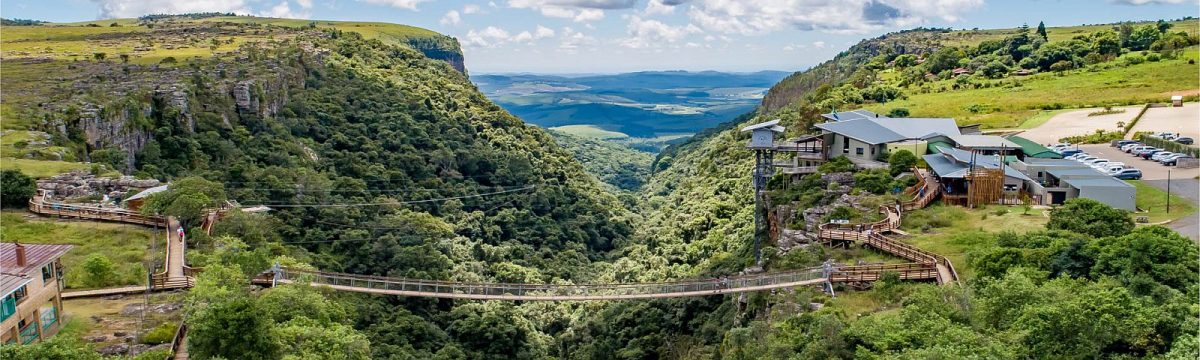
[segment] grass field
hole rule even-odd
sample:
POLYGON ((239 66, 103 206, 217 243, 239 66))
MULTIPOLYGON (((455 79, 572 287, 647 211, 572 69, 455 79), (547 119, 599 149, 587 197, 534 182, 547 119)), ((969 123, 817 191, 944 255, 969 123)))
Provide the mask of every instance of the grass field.
POLYGON ((108 257, 115 266, 116 275, 112 285, 133 285, 144 284, 146 278, 143 263, 148 260, 161 259, 161 255, 150 253, 152 246, 162 248, 163 244, 154 243, 153 231, 144 227, 130 225, 83 221, 58 221, 54 219, 33 216, 24 211, 5 210, 0 215, 0 241, 40 244, 70 244, 76 246, 63 257, 63 262, 66 268, 66 287, 75 289, 86 288, 83 281, 84 275, 81 265, 91 254, 100 254, 108 257))
MULTIPOLYGON (((1200 67, 1187 62, 1200 59, 1200 48, 1192 47, 1185 50, 1179 58, 1126 66, 1120 59, 1061 74, 1043 73, 1025 77, 1012 77, 995 80, 981 80, 992 87, 923 93, 916 93, 916 89, 908 88, 908 98, 883 104, 873 104, 864 107, 872 111, 885 113, 895 108, 908 108, 912 117, 953 117, 961 124, 981 124, 986 128, 1034 127, 1051 116, 1039 109, 1045 107, 1068 108, 1097 107, 1114 104, 1138 104, 1150 102, 1166 102, 1172 93, 1197 90, 1200 86, 1200 67)), ((954 80, 944 80, 931 84, 932 89, 951 89, 954 80)))
POLYGON ((44 178, 75 170, 89 168, 88 164, 83 163, 59 161, 6 158, 0 158, 0 170, 14 169, 19 170, 28 176, 36 178, 44 178))
POLYGON ((565 126, 553 127, 550 129, 585 138, 606 140, 617 139, 622 139, 629 138, 629 135, 620 132, 604 130, 593 125, 569 125, 565 126))
POLYGON ((972 209, 956 206, 946 206, 938 204, 927 208, 907 213, 901 228, 913 235, 903 240, 922 249, 943 255, 950 259, 962 279, 970 279, 974 272, 966 263, 966 252, 974 247, 982 245, 976 242, 978 238, 970 234, 995 233, 1010 231, 1021 233, 1043 229, 1048 220, 1040 210, 1033 209, 1025 216, 1023 207, 993 205, 981 208, 972 209))
POLYGON ((1148 216, 1150 223, 1155 223, 1182 218, 1186 216, 1194 216, 1197 210, 1195 204, 1193 204, 1187 199, 1174 195, 1170 196, 1171 213, 1166 212, 1167 196, 1166 192, 1143 182, 1139 180, 1129 180, 1127 182, 1136 187, 1136 206, 1140 209, 1149 211, 1145 213, 1136 213, 1132 216, 1148 216))
MULTIPOLYGON (((1018 28, 1008 28, 1006 29, 966 30, 953 31, 942 36, 944 43, 955 46, 976 46, 984 40, 1000 40, 1017 32, 1018 28)), ((1084 25, 1047 28, 1047 37, 1050 42, 1068 40, 1076 36, 1088 34, 1099 31, 1113 29, 1111 24, 1103 25, 1084 25)), ((1171 31, 1185 31, 1191 34, 1200 33, 1200 23, 1194 20, 1188 21, 1172 21, 1173 26, 1171 31)), ((1151 21, 1133 23, 1134 26, 1154 23, 1151 21)), ((1032 29, 1036 29, 1036 24, 1029 24, 1032 29)))

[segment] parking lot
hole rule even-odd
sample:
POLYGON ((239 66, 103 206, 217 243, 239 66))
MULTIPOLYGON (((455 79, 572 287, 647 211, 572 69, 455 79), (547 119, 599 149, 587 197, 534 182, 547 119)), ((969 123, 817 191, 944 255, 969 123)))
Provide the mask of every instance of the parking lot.
POLYGON ((1107 159, 1111 161, 1121 162, 1125 163, 1127 167, 1132 167, 1141 170, 1143 174, 1143 180, 1167 180, 1168 170, 1170 170, 1171 179, 1195 179, 1195 177, 1200 176, 1200 168, 1187 169, 1183 169, 1173 166, 1164 166, 1156 162, 1137 157, 1105 144, 1098 144, 1096 145, 1080 145, 1078 148, 1091 155, 1107 159))
POLYGON ((1135 133, 1142 131, 1154 132, 1163 131, 1179 133, 1183 136, 1196 138, 1200 137, 1200 103, 1186 103, 1181 107, 1153 107, 1148 110, 1127 135, 1130 139, 1135 133))

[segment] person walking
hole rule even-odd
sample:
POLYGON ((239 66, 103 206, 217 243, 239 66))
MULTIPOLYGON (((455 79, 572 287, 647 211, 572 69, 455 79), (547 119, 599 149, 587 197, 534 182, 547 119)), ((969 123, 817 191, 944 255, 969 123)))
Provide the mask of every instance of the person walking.
POLYGON ((182 243, 185 236, 185 231, 183 227, 181 225, 177 230, 178 237, 179 237, 182 243))

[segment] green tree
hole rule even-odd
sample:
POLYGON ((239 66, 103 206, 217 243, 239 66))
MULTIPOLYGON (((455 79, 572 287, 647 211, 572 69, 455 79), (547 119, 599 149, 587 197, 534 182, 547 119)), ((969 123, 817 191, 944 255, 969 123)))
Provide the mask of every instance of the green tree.
POLYGON ((1126 280, 1144 277, 1177 290, 1186 291, 1200 282, 1200 265, 1196 261, 1200 254, 1196 244, 1173 230, 1159 226, 1137 228, 1126 236, 1102 238, 1094 243, 1096 258, 1092 272, 1095 277, 1106 275, 1126 280))
POLYGON ((890 186, 894 178, 890 175, 889 170, 881 169, 872 169, 858 172, 854 174, 854 187, 875 194, 882 194, 890 190, 890 186))
POLYGON ((253 298, 242 295, 221 299, 208 304, 196 311, 188 318, 189 328, 189 351, 192 356, 199 358, 223 357, 229 359, 250 359, 254 360, 277 359, 280 354, 280 345, 274 334, 271 321, 256 305, 253 298))
POLYGON ((56 336, 42 342, 26 345, 11 344, 7 345, 0 345, 0 359, 11 360, 101 360, 105 358, 89 347, 73 340, 68 336, 56 336))
POLYGON ((176 217, 188 228, 200 223, 206 214, 206 210, 218 206, 226 200, 226 194, 221 184, 196 177, 185 177, 169 184, 168 190, 154 194, 148 197, 140 211, 149 215, 158 214, 176 217))
POLYGON ((916 65, 918 60, 916 55, 910 54, 903 54, 896 57, 893 61, 894 66, 901 68, 907 68, 916 65))
POLYGON ((92 254, 86 259, 82 265, 84 272, 84 284, 89 287, 103 287, 111 284, 116 276, 115 267, 109 258, 101 254, 92 254))
POLYGON ((1131 50, 1135 51, 1148 50, 1152 44, 1160 38, 1162 34, 1155 25, 1149 24, 1134 28, 1132 32, 1130 33, 1127 47, 1131 50))
POLYGON ((18 170, 10 170, 0 171, 0 204, 8 208, 26 207, 30 198, 34 196, 36 192, 36 185, 35 181, 18 170))
POLYGON ((371 358, 370 343, 366 336, 349 326, 341 324, 324 324, 301 316, 279 325, 274 331, 274 336, 280 341, 284 360, 322 359, 339 360, 365 360, 371 358))
POLYGON ((1047 225, 1048 229, 1059 229, 1077 232, 1095 237, 1122 236, 1133 230, 1134 224, 1127 211, 1116 209, 1092 199, 1082 198, 1069 200, 1061 207, 1051 210, 1050 219, 1047 225))
POLYGON ((1036 31, 1037 34, 1042 37, 1043 40, 1047 40, 1048 42, 1048 36, 1044 22, 1040 21, 1039 22, 1036 31))
POLYGON ((911 170, 918 162, 917 156, 912 152, 905 149, 901 149, 891 154, 888 158, 890 173, 893 177, 898 175, 903 172, 911 170))

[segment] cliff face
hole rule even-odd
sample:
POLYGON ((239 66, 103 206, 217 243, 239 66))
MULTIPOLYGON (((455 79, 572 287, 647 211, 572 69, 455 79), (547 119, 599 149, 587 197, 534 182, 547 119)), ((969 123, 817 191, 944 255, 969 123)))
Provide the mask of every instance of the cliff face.
POLYGON ((419 51, 428 58, 432 59, 445 61, 457 70, 465 75, 467 74, 465 66, 464 57, 460 45, 457 40, 451 37, 438 35, 434 37, 411 38, 406 41, 406 44, 419 51))

